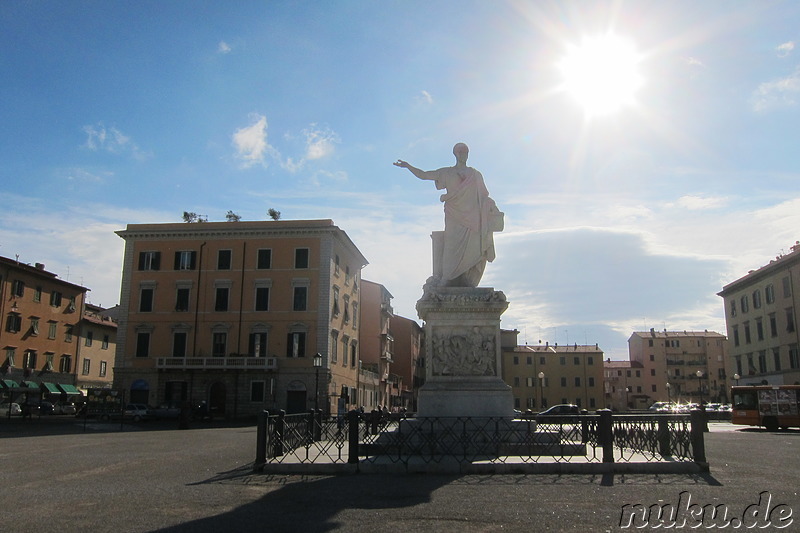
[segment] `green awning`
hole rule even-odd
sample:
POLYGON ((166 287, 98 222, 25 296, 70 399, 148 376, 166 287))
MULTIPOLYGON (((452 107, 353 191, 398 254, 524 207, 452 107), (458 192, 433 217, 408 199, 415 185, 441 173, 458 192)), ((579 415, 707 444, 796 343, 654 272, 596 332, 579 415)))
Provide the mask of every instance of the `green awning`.
POLYGON ((3 388, 8 389, 15 389, 19 387, 19 386, 15 381, 8 379, 4 379, 6 380, 0 380, 0 384, 3 388))
POLYGON ((46 391, 48 393, 57 394, 61 394, 61 391, 55 384, 47 382, 42 382, 41 385, 46 391))
POLYGON ((22 381, 20 385, 21 388, 33 390, 39 390, 39 384, 31 381, 22 381))
POLYGON ((82 394, 77 388, 72 385, 66 384, 57 384, 60 389, 65 393, 69 395, 82 395, 82 394))

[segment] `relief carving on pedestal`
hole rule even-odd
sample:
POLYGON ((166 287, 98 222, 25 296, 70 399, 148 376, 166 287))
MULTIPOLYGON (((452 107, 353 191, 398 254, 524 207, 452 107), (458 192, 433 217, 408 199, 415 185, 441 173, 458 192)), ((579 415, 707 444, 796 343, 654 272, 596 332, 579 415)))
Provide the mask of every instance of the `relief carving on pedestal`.
POLYGON ((440 327, 434 332, 432 340, 432 376, 496 376, 496 329, 488 327, 483 328, 475 326, 471 328, 461 327, 440 327))

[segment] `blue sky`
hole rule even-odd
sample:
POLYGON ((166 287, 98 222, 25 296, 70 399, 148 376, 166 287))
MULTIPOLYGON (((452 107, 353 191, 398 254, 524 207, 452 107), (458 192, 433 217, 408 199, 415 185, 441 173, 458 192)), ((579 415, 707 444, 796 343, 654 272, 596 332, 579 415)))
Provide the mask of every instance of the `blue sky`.
MULTIPOLYGON (((719 289, 786 250, 800 237, 800 160, 797 156, 800 79, 800 2, 627 2, 344 1, 332 2, 137 2, 77 1, 3 2, 0 6, 0 161, 0 255, 43 264, 64 278, 91 288, 90 301, 108 307, 118 302, 123 243, 113 232, 131 223, 180 222, 184 210, 222 222, 230 209, 246 220, 263 220, 272 206, 286 219, 330 218, 348 233, 370 262, 363 277, 384 284, 394 296, 395 312, 411 318, 430 269, 430 232, 443 228, 442 209, 434 186, 391 164, 400 157, 425 170, 454 164, 451 147, 460 140, 471 146, 469 164, 480 170, 507 223, 504 232, 496 235, 497 260, 488 266, 482 285, 504 291, 511 303, 501 326, 521 330, 520 342, 598 343, 612 359, 627 358, 627 339, 633 331, 650 329, 725 331, 719 289), (563 61, 586 40, 610 35, 630 45, 638 88, 613 110, 600 113, 567 89, 563 61)), ((620 96, 634 85, 606 64, 610 51, 593 62, 604 67, 599 78, 582 84, 620 96)))

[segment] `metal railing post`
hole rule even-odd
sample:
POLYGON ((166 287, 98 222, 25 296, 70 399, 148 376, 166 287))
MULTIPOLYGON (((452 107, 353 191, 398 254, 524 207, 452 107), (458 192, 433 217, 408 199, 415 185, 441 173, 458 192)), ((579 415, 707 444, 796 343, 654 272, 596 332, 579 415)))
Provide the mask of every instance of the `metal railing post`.
POLYGON ((599 415, 598 430, 598 441, 601 445, 603 450, 603 463, 614 463, 613 444, 613 416, 611 410, 607 409, 602 409, 597 411, 599 415))
POLYGON ((262 470, 266 462, 267 438, 268 411, 263 411, 258 415, 257 436, 257 445, 256 456, 254 466, 255 470, 262 470))
POLYGON ((692 410, 690 414, 691 418, 691 438, 694 461, 707 467, 707 462, 705 453, 704 434, 705 413, 699 410, 692 410))
POLYGON ((317 408, 315 415, 314 436, 314 440, 318 442, 321 440, 322 420, 322 410, 317 408))
POLYGON ((670 442, 669 421, 666 416, 658 417, 657 438, 659 449, 659 454, 663 457, 670 456, 671 454, 670 442))
POLYGON ((348 463, 353 464, 357 464, 359 461, 359 412, 355 410, 351 410, 347 415, 348 425, 348 440, 349 450, 348 463))

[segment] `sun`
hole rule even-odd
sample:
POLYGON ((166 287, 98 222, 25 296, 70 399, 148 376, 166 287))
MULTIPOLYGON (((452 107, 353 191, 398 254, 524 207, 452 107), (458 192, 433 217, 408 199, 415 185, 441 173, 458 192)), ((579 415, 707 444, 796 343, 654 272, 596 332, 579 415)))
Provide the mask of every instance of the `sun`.
POLYGON ((586 115, 592 117, 612 114, 634 103, 637 92, 645 83, 639 71, 639 65, 642 58, 632 42, 614 34, 606 34, 592 37, 585 37, 579 45, 568 45, 567 54, 557 63, 563 77, 562 89, 576 100, 583 108, 586 115))

